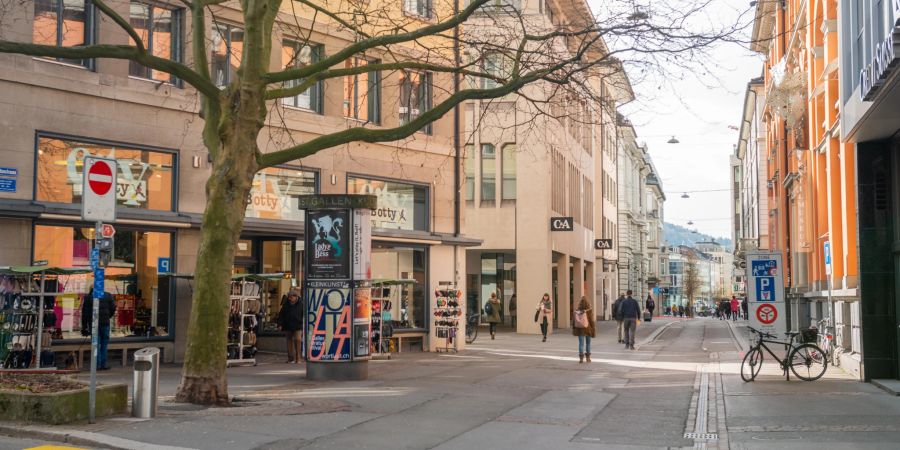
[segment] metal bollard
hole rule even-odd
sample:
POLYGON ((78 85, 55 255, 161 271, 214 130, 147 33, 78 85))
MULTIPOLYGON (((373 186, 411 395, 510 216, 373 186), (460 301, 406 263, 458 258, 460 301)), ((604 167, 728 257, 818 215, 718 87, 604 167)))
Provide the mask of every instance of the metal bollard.
POLYGON ((132 416, 139 418, 152 418, 156 416, 157 411, 159 375, 159 357, 160 351, 158 348, 148 347, 136 351, 134 355, 134 368, 132 398, 132 416))

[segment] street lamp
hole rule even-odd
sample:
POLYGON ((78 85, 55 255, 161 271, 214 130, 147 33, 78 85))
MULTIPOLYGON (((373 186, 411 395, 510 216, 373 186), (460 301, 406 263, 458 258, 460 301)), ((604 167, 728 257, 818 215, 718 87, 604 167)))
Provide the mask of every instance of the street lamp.
POLYGON ((680 142, 674 135, 666 142, 669 144, 676 144, 680 143, 680 142))
POLYGON ((681 197, 682 199, 686 199, 690 198, 690 197, 685 191, 681 197))

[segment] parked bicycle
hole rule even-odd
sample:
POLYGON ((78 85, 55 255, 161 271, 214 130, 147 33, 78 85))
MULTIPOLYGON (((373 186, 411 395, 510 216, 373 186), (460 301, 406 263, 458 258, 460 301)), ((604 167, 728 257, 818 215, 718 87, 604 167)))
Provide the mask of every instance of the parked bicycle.
POLYGON ((757 335, 757 339, 745 356, 741 366, 741 377, 746 382, 753 381, 761 371, 764 349, 779 363, 788 381, 790 380, 790 371, 798 378, 805 381, 813 381, 822 377, 827 369, 827 360, 826 353, 814 343, 817 339, 818 330, 814 328, 803 329, 799 332, 789 332, 784 334, 788 337, 788 341, 779 341, 775 335, 748 327, 751 332, 757 335), (785 358, 781 359, 771 350, 767 344, 781 345, 785 347, 785 358))
POLYGON ((478 328, 479 320, 479 315, 477 313, 468 315, 467 319, 466 328, 466 343, 469 344, 473 343, 477 337, 478 328))
POLYGON ((840 354, 842 349, 834 346, 833 335, 834 337, 833 328, 831 325, 831 319, 826 317, 816 322, 818 331, 819 329, 818 339, 818 344, 824 351, 828 360, 833 366, 838 367, 840 366, 840 354))

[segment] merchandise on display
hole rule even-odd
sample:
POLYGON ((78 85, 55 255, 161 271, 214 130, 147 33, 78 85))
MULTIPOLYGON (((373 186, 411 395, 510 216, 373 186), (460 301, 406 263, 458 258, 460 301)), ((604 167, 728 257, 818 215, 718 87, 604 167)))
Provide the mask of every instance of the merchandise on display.
POLYGON ((463 309, 460 303, 462 296, 462 291, 456 289, 455 284, 448 282, 439 283, 440 288, 435 291, 435 306, 433 313, 435 336, 438 340, 443 340, 443 346, 437 346, 435 351, 458 351, 458 340, 460 319, 463 315, 463 309))
POLYGON ((231 282, 230 308, 228 328, 227 365, 248 364, 256 365, 257 341, 262 306, 261 291, 260 283, 255 281, 237 280, 231 282))

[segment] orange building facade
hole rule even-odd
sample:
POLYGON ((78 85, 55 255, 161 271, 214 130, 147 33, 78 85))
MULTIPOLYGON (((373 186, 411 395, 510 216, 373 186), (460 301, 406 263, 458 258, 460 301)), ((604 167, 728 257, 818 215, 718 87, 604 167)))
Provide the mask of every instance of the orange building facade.
POLYGON ((768 231, 768 249, 783 252, 785 289, 789 304, 789 328, 795 330, 831 317, 837 343, 848 371, 862 379, 862 351, 859 315, 857 223, 855 215, 844 213, 856 211, 855 146, 841 142, 841 104, 839 27, 837 2, 826 0, 778 0, 757 2, 752 49, 765 56, 764 79, 765 104, 762 113, 764 127, 766 162, 766 181, 759 194, 766 196, 766 208, 758 213, 767 217, 768 231), (825 244, 830 245, 831 260, 830 269, 826 265, 825 244))

